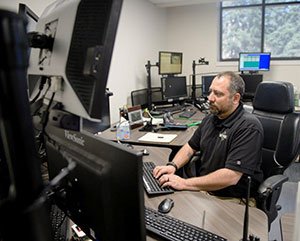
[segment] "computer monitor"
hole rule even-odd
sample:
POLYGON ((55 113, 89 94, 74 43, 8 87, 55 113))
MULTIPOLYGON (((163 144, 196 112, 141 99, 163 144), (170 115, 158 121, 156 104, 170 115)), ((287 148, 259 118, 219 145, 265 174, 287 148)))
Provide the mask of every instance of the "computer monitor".
MULTIPOLYGON (((37 23, 39 19, 38 15, 27 5, 22 3, 19 3, 19 7, 18 12, 19 14, 24 16, 27 21, 26 30, 27 34, 28 33, 35 31, 37 23)), ((29 84, 28 89, 28 94, 30 97, 30 92, 31 94, 33 90, 37 83, 40 78, 40 76, 36 75, 34 76, 29 76, 30 80, 27 80, 27 84, 29 84)), ((30 58, 31 48, 28 48, 28 59, 30 58)))
POLYGON ((183 54, 178 52, 172 52, 160 51, 159 54, 159 74, 162 75, 168 75, 181 74, 182 72, 182 64, 183 54))
MULTIPOLYGON (((94 121, 101 121, 104 99, 106 96, 106 86, 114 43, 120 14, 121 10, 122 0, 103 1, 91 0, 59 0, 54 2, 46 8, 40 17, 35 30, 40 34, 38 40, 43 40, 43 42, 38 42, 39 48, 35 48, 31 50, 30 65, 28 71, 28 75, 39 75, 51 80, 51 87, 46 96, 49 101, 54 89, 55 91, 54 100, 63 104, 63 109, 78 116, 94 121)), ((35 86, 35 91, 31 94, 31 99, 37 95, 40 86, 39 83, 35 86)))
POLYGON ((244 71, 254 72, 261 71, 269 71, 270 67, 270 63, 271 53, 265 53, 247 52, 241 52, 239 55, 239 71, 243 72, 244 71))
POLYGON ((183 100, 184 99, 188 97, 187 90, 186 77, 184 76, 171 76, 173 77, 168 76, 170 77, 165 77, 161 78, 162 91, 163 99, 169 101, 183 100))
POLYGON ((216 76, 217 75, 208 75, 206 76, 202 76, 202 96, 204 97, 208 97, 210 93, 209 89, 211 84, 213 80, 216 76))
POLYGON ((26 25, 27 32, 30 32, 35 30, 37 22, 38 22, 39 18, 37 14, 27 5, 22 3, 19 3, 19 6, 18 13, 24 16, 26 16, 25 17, 27 21, 27 27, 26 25))
POLYGON ((258 84, 263 81, 263 75, 259 74, 241 74, 239 75, 243 78, 245 85, 245 92, 243 98, 243 100, 247 101, 248 100, 252 101, 255 95, 258 84))
POLYGON ((93 240, 146 240, 146 235, 144 219, 144 192, 142 180, 142 154, 132 149, 120 144, 97 137, 87 135, 77 132, 65 130, 50 125, 47 127, 46 146, 49 172, 49 176, 51 180, 63 171, 62 169, 67 167, 69 163, 73 162, 77 165, 61 183, 55 193, 54 198, 57 205, 68 214, 75 223, 93 240))

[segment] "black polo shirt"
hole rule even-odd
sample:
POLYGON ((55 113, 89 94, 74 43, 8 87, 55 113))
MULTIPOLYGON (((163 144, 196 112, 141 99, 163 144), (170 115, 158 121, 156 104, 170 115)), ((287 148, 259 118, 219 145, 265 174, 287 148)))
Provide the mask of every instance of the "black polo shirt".
POLYGON ((247 176, 251 176, 252 180, 251 191, 251 197, 255 196, 257 189, 263 178, 263 174, 261 168, 261 152, 263 141, 263 129, 259 120, 252 114, 245 111, 241 102, 238 107, 230 116, 225 119, 220 119, 214 115, 210 114, 204 118, 200 125, 188 143, 193 149, 200 151, 201 154, 199 159, 196 163, 196 170, 197 176, 202 176, 210 173, 222 168, 226 168, 237 171, 242 172, 243 174, 237 185, 232 186, 213 192, 215 195, 231 197, 246 197, 247 189, 247 176))

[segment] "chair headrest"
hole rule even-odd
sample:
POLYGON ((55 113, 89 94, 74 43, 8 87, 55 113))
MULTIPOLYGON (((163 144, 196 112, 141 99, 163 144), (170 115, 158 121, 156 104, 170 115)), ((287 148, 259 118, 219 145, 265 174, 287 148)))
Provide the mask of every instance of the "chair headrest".
POLYGON ((253 104, 253 108, 259 110, 270 112, 279 113, 289 113, 294 111, 294 89, 292 84, 288 82, 278 81, 263 81, 258 85, 254 99, 253 104))

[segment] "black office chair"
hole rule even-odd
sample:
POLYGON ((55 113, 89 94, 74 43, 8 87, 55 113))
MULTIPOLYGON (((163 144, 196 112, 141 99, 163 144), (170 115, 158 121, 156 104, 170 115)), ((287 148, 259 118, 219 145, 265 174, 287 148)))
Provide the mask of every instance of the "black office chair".
MULTIPOLYGON (((135 90, 131 92, 131 100, 132 106, 141 105, 142 109, 146 108, 148 106, 147 89, 148 88, 144 88, 144 89, 135 90)), ((165 102, 164 100, 163 102, 161 88, 159 87, 153 87, 152 89, 151 87, 152 97, 152 103, 155 104, 164 104, 165 102)))
POLYGON ((294 97, 293 86, 291 83, 278 81, 264 81, 259 84, 257 88, 253 103, 253 113, 262 123, 264 131, 264 140, 262 154, 262 168, 264 175, 264 181, 260 186, 258 190, 257 207, 262 210, 267 214, 268 218, 269 230, 271 224, 278 214, 280 207, 276 204, 280 195, 283 183, 289 179, 286 176, 282 175, 284 171, 297 157, 299 153, 300 141, 300 113, 294 112, 294 97))

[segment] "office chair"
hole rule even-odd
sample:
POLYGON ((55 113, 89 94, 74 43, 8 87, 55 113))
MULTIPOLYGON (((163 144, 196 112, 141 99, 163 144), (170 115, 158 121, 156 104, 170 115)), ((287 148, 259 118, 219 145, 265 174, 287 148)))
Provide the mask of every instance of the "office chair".
POLYGON ((258 190, 257 205, 258 208, 265 212, 268 218, 269 231, 271 224, 278 214, 280 207, 276 204, 280 195, 283 183, 289 179, 286 176, 282 175, 284 171, 297 157, 299 153, 300 141, 300 113, 294 112, 294 97, 293 86, 291 83, 278 81, 264 81, 259 84, 257 88, 253 103, 253 114, 261 121, 264 131, 264 140, 262 154, 262 168, 264 175, 264 181, 260 186, 258 190))
MULTIPOLYGON (((147 89, 148 88, 144 88, 144 89, 135 90, 131 92, 131 102, 132 106, 141 105, 142 109, 146 108, 148 106, 147 89)), ((153 87, 152 89, 151 87, 152 93, 152 103, 155 104, 162 104, 163 102, 161 88, 159 87, 153 87)))

